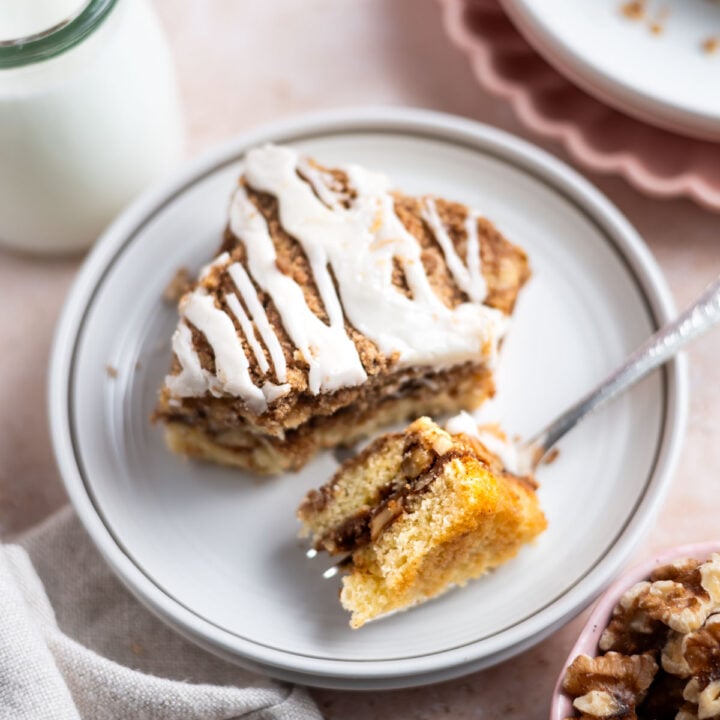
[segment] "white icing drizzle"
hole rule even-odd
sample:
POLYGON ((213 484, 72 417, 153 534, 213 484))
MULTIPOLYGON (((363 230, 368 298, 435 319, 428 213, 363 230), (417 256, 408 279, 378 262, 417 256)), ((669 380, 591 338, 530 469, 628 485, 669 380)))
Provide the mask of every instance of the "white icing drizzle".
POLYGON ((200 280, 202 280, 210 274, 214 268, 219 267, 226 264, 229 259, 229 255, 227 252, 223 252, 215 258, 209 263, 203 266, 200 270, 198 275, 200 280))
MULTIPOLYGON (((316 316, 308 306, 301 287, 291 278, 278 269, 276 252, 266 221, 251 201, 242 187, 237 188, 231 207, 230 226, 235 235, 243 241, 247 251, 249 270, 259 286, 272 297, 289 337, 302 354, 310 368, 308 382, 310 390, 314 394, 324 391, 332 392, 342 387, 356 385, 365 381, 367 377, 354 345, 346 333, 341 312, 339 318, 330 314, 330 325, 326 324, 316 316)), ((295 175, 298 182, 308 186, 295 175)), ((324 206, 312 196, 320 207, 324 206)), ((339 303, 335 297, 335 304, 339 309, 339 303)))
POLYGON ((477 227, 479 215, 476 211, 469 209, 465 222, 465 228, 467 237, 466 244, 466 254, 471 286, 474 290, 476 297, 469 294, 470 298, 479 301, 483 301, 487 295, 487 283, 482 273, 481 260, 481 250, 477 227))
POLYGON ((286 395, 291 391, 291 386, 288 384, 284 384, 278 385, 268 381, 262 386, 262 390, 269 405, 277 399, 286 395))
POLYGON ((270 355, 277 378, 283 384, 287 378, 286 360, 279 340, 267 317, 266 313, 259 299, 251 280, 243 266, 239 263, 234 263, 227 268, 229 275, 240 292, 267 349, 270 355))
POLYGON ((452 417, 446 422, 445 427, 446 431, 451 434, 458 434, 462 433, 470 436, 477 437, 478 431, 478 425, 474 418, 468 413, 462 410, 459 414, 452 417))
POLYGON ((332 319, 337 296, 327 268, 332 267, 344 309, 350 323, 388 355, 398 352, 401 365, 426 364, 446 366, 476 359, 484 354, 493 355, 495 346, 505 327, 505 317, 500 312, 477 303, 464 303, 453 309, 446 307, 432 289, 420 257, 420 245, 394 212, 394 201, 385 177, 352 165, 346 171, 357 194, 348 210, 330 211, 296 174, 297 154, 289 148, 267 146, 248 153, 245 176, 252 187, 279 197, 280 220, 285 230, 300 242, 308 258, 321 295, 332 319), (413 297, 408 299, 392 283, 392 258, 401 264, 413 297))
MULTIPOLYGON (((227 393, 242 397, 257 413, 290 390, 282 346, 257 295, 256 285, 271 297, 290 339, 309 366, 308 387, 314 394, 363 383, 367 377, 355 346, 345 330, 346 319, 388 356, 396 355, 400 366, 429 365, 440 368, 483 358, 491 363, 508 321, 502 313, 479 303, 486 291, 481 275, 477 232, 468 230, 468 267, 459 258, 433 204, 426 205, 426 219, 436 236, 456 281, 472 300, 449 309, 434 292, 421 260, 421 246, 398 217, 386 178, 353 165, 345 169, 355 194, 348 209, 338 201, 339 195, 329 188, 332 179, 303 161, 291 149, 268 146, 247 153, 244 177, 253 189, 276 196, 282 228, 302 245, 329 321, 324 323, 307 305, 302 287, 278 268, 276 250, 266 221, 240 185, 236 190, 230 208, 230 229, 246 248, 248 269, 235 262, 227 268, 241 299, 229 292, 225 301, 235 316, 264 375, 270 368, 254 328, 268 351, 279 385, 266 380, 261 388, 253 384, 242 343, 231 319, 200 287, 181 300, 180 313, 204 334, 215 354, 217 377, 203 371, 192 345, 192 334, 182 320, 172 342, 182 370, 167 380, 171 394, 178 396, 227 393), (412 297, 407 297, 392 282, 393 262, 401 265, 412 297)), ((208 267, 229 262, 224 253, 208 267)))
POLYGON ((445 429, 451 434, 457 434, 461 433, 475 438, 481 442, 490 452, 498 457, 506 470, 516 475, 520 476, 529 474, 531 470, 527 460, 520 451, 516 444, 509 440, 504 440, 493 433, 483 429, 469 413, 463 411, 448 420, 445 425, 445 429))
POLYGON ((231 319, 224 311, 216 307, 214 299, 205 292, 201 287, 183 297, 180 303, 181 314, 202 333, 213 350, 216 369, 215 376, 205 375, 208 379, 208 389, 214 394, 226 393, 243 397, 250 408, 257 412, 263 411, 267 405, 263 392, 253 382, 250 376, 248 360, 231 319))
POLYGON ((446 228, 439 215, 434 198, 426 198, 421 206, 421 215, 430 228, 442 250, 449 270, 458 286, 472 301, 481 302, 485 299, 487 292, 486 284, 482 275, 479 271, 479 246, 476 225, 477 215, 469 215, 467 219, 474 218, 474 222, 466 222, 466 230, 468 234, 467 246, 468 262, 467 267, 458 254, 454 244, 448 233, 446 228))
POLYGON ((307 180, 311 185, 319 198, 326 206, 333 210, 343 208, 337 193, 330 189, 329 184, 333 179, 328 173, 324 173, 314 166, 305 158, 300 157, 297 163, 297 169, 307 180))
POLYGON ((224 297, 226 301, 239 323, 248 343, 253 351, 261 371, 265 374, 269 369, 269 365, 262 348, 256 338, 254 332, 251 322, 236 295, 231 292, 224 297))
POLYGON ((169 375, 166 379, 166 384, 172 395, 179 397, 202 395, 208 389, 208 380, 206 374, 201 365, 199 357, 194 349, 192 341, 192 333, 185 321, 181 320, 172 338, 172 349, 181 366, 181 372, 176 375, 169 375))

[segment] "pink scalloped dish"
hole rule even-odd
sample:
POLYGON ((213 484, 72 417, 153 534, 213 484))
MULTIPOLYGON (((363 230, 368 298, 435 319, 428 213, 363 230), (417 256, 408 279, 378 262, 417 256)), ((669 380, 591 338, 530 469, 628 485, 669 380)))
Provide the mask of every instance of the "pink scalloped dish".
POLYGON ((497 0, 439 0, 442 6, 445 29, 452 42, 467 55, 478 81, 485 89, 508 101, 523 124, 540 136, 559 141, 579 164, 590 170, 621 175, 637 189, 651 196, 660 198, 687 197, 714 211, 720 211, 720 143, 692 139, 648 125, 607 106, 574 85, 544 60, 526 41, 505 14, 497 0))

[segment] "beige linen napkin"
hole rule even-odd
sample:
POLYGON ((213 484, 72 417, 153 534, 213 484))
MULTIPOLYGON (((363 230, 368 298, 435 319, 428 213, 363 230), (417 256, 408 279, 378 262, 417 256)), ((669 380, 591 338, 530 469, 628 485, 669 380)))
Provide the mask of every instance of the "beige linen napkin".
POLYGON ((182 639, 148 612, 117 581, 92 545, 72 511, 67 507, 12 544, 0 545, 0 719, 7 720, 228 720, 238 718, 257 720, 318 720, 322 717, 304 689, 269 680, 216 658, 182 639))

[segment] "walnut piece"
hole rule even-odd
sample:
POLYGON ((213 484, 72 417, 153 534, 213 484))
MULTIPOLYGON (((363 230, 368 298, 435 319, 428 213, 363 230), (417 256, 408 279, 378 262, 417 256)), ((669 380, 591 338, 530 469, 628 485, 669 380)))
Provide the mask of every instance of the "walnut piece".
POLYGON ((568 669, 564 683, 565 691, 574 698, 574 707, 585 720, 604 718, 618 720, 720 720, 720 553, 715 553, 704 563, 691 559, 679 561, 656 569, 647 580, 636 584, 624 594, 615 608, 608 626, 601 635, 599 649, 606 654, 594 659, 584 655, 577 657, 568 669), (655 658, 661 659, 662 668, 659 672, 655 658))
POLYGON ((585 717, 596 718, 625 718, 636 717, 631 707, 627 705, 624 701, 619 700, 615 695, 605 690, 592 690, 586 694, 575 699, 573 704, 575 708, 581 711, 585 717))
POLYGON ((716 606, 720 605, 720 553, 714 553, 709 560, 702 565, 700 569, 701 579, 701 583, 703 587, 708 593, 716 606))
POLYGON ((685 659, 684 654, 685 647, 684 642, 687 636, 681 633, 671 630, 665 645, 662 651, 661 662, 663 669, 667 672, 681 678, 686 678, 690 677, 692 673, 685 659))
POLYGON ((720 614, 715 614, 708 619, 702 628, 686 636, 683 645, 684 657, 690 670, 693 675, 709 679, 720 677, 720 614))
POLYGON ((684 704, 683 693, 687 681, 664 672, 661 668, 656 675, 648 691, 646 698, 637 709, 638 717, 642 720, 676 720, 676 710, 684 704))
POLYGON ((720 613, 710 617, 702 628, 685 636, 681 644, 682 656, 692 677, 686 687, 683 695, 685 699, 698 706, 698 720, 707 720, 720 718, 720 613))
POLYGON ((624 593, 614 611, 609 624, 600 637, 599 647, 602 652, 613 651, 628 655, 633 655, 657 649, 663 646, 667 633, 667 629, 660 620, 651 618, 647 612, 640 606, 641 601, 647 594, 650 588, 650 583, 646 581, 636 584, 624 593))
POLYGON ((720 554, 716 553, 705 563, 690 559, 670 564, 657 569, 650 577, 651 585, 646 595, 639 600, 639 607, 647 612, 650 617, 660 620, 677 632, 686 633, 699 629, 710 614, 720 609, 720 554))
POLYGON ((611 621, 601 637, 599 646, 602 651, 612 650, 628 654, 635 654, 657 649, 666 644, 666 626, 678 633, 685 634, 700 628, 710 614, 720 609, 720 554, 713 554, 708 562, 703 563, 690 559, 676 562, 659 568, 652 573, 649 580, 636 584, 624 594, 614 611, 611 621))
POLYGON ((621 718, 629 720, 636 718, 635 708, 644 698, 658 669, 657 663, 649 654, 628 656, 613 652, 609 652, 602 656, 594 658, 582 654, 576 658, 567 670, 563 685, 564 691, 574 699, 573 706, 583 713, 583 717, 596 718, 621 718))
POLYGON ((712 680, 700 693, 698 703, 698 720, 718 720, 720 717, 720 680, 712 680))
POLYGON ((708 684, 704 684, 699 678, 693 677, 688 683, 683 694, 684 699, 688 701, 686 707, 689 712, 695 711, 696 720, 718 720, 720 717, 720 681, 716 680, 712 681, 708 684))
POLYGON ((686 703, 681 706, 676 715, 674 720, 698 720, 697 707, 690 703, 686 703))

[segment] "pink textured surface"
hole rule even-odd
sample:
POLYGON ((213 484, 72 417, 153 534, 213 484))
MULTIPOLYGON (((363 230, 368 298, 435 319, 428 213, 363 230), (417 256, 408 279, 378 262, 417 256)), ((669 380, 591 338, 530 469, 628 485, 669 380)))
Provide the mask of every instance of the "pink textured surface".
MULTIPOLYGON (((194 155, 232 135, 279 117, 318 108, 381 103, 427 107, 475 118, 538 142, 505 102, 478 85, 465 57, 450 45, 443 33, 441 8, 432 0, 273 0, 213 0, 155 0, 174 50, 190 135, 189 154, 194 155)), ((0 250, 0 448, 0 533, 4 537, 31 525, 65 502, 48 438, 45 401, 47 360, 54 322, 80 260, 34 260, 0 250)), ((583 623, 582 616, 533 649, 497 667, 451 682, 405 691, 379 693, 313 692, 328 720, 368 720, 379 716, 402 720, 470 719, 547 720, 555 680, 583 623)), ((692 395, 688 434, 679 469, 657 526, 635 556, 637 561, 676 544, 717 538, 717 478, 720 473, 720 388, 717 359, 720 355, 720 332, 699 340, 690 350, 692 395)), ((646 239, 662 267, 679 304, 687 304, 720 269, 717 216, 684 199, 659 202, 643 196, 617 177, 589 174, 590 178, 617 204, 646 239)), ((540 145, 569 159, 559 144, 540 138, 540 145)))
POLYGON ((537 54, 507 18, 497 0, 441 0, 446 31, 451 39, 469 58, 474 74, 482 86, 494 94, 508 101, 523 124, 539 136, 560 141, 574 159, 592 171, 620 174, 640 190, 656 197, 688 196, 711 209, 720 210, 720 144, 690 139, 643 123, 605 105, 574 85, 537 54))
POLYGON ((713 553, 720 552, 720 541, 702 543, 691 544, 669 549, 633 568, 624 574, 599 598, 586 623, 582 629, 562 668, 555 685, 550 716, 550 720, 562 720, 572 716, 574 712, 570 698, 562 692, 562 685, 566 669, 579 654, 594 656, 598 654, 598 643, 602 633, 609 623, 613 611, 624 593, 634 585, 646 579, 657 568, 675 561, 688 558, 704 561, 713 553))

